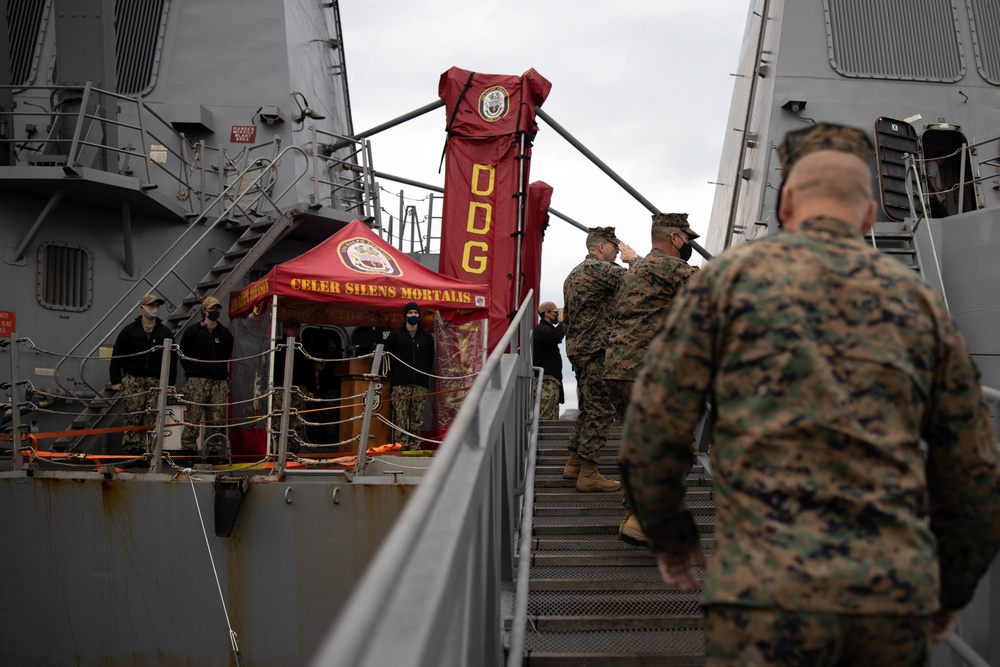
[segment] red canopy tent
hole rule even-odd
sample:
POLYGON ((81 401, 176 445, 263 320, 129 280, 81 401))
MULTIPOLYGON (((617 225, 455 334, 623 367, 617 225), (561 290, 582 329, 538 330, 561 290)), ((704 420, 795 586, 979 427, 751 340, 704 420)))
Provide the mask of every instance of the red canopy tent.
POLYGON ((262 278, 231 294, 229 312, 231 319, 259 312, 277 296, 279 322, 293 315, 303 322, 350 326, 396 327, 402 324, 402 307, 413 300, 424 310, 437 310, 445 320, 455 323, 487 318, 490 288, 486 285, 472 284, 438 274, 396 249, 359 221, 355 220, 325 241, 294 259, 277 265, 262 278))
MULTIPOLYGON (((443 276, 398 251, 357 219, 325 241, 294 259, 274 266, 264 277, 229 295, 231 326, 259 333, 255 321, 268 327, 270 335, 236 335, 244 361, 234 362, 233 376, 242 375, 245 381, 233 383, 235 401, 238 387, 245 389, 248 395, 239 397, 241 414, 234 417, 252 423, 257 416, 271 411, 270 402, 264 410, 255 402, 266 393, 260 379, 272 377, 273 360, 266 361, 267 368, 259 368, 261 347, 269 338, 273 347, 280 335, 275 324, 295 316, 301 323, 386 328, 402 326, 404 305, 412 301, 419 305, 424 314, 423 324, 434 332, 437 348, 435 374, 439 376, 434 404, 435 423, 424 429, 439 430, 449 424, 462 400, 468 376, 482 366, 483 326, 488 316, 490 287, 443 276)), ((264 428, 230 428, 235 450, 244 453, 262 453, 266 449, 264 428)))

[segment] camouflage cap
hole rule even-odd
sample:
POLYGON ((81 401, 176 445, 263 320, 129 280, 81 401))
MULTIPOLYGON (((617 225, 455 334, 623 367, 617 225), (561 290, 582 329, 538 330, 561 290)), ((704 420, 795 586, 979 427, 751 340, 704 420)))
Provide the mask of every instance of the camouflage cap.
POLYGON ((781 172, 783 177, 787 177, 789 171, 794 164, 807 154, 821 150, 836 150, 855 154, 867 163, 874 152, 874 148, 866 133, 861 129, 829 123, 818 123, 808 128, 787 132, 777 150, 781 161, 781 172))
POLYGON ((588 238, 601 238, 615 244, 621 243, 620 239, 618 239, 615 233, 615 227, 592 227, 588 229, 588 238))
POLYGON ((690 239, 695 239, 700 236, 692 230, 687 218, 688 213, 657 213, 652 216, 652 227, 671 227, 685 232, 690 239))
POLYGON ((153 304, 159 305, 163 304, 164 300, 153 294, 147 294, 141 299, 140 304, 142 306, 155 305, 153 304))
POLYGON ((549 312, 557 311, 559 310, 557 306, 554 302, 543 302, 539 307, 538 311, 539 315, 549 312))
POLYGON ((218 305, 221 309, 221 303, 219 299, 213 296, 207 296, 203 301, 203 307, 206 311, 218 305))

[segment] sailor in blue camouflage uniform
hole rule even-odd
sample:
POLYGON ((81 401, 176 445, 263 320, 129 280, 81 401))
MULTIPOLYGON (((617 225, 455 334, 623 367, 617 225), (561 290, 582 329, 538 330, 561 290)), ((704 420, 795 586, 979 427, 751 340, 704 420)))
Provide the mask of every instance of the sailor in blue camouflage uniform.
POLYGON ((181 440, 183 456, 196 456, 199 452, 198 438, 200 434, 210 456, 222 455, 227 440, 225 430, 230 389, 229 364, 234 345, 233 334, 219 321, 222 311, 222 304, 215 296, 208 296, 203 301, 201 311, 202 319, 186 328, 180 341, 181 363, 188 379, 184 389, 187 412, 181 440))
POLYGON ((570 454, 564 469, 564 479, 576 479, 576 490, 580 492, 609 492, 621 489, 620 482, 609 480, 598 472, 600 451, 606 442, 608 429, 614 418, 614 410, 603 378, 605 353, 612 325, 611 312, 626 269, 614 262, 621 248, 623 261, 630 262, 637 258, 635 252, 615 236, 615 227, 595 227, 588 229, 586 258, 570 272, 564 282, 564 305, 563 324, 566 334, 567 354, 576 377, 578 390, 578 415, 568 443, 570 454))
POLYGON ((863 130, 822 124, 788 134, 779 148, 784 179, 778 213, 785 232, 727 251, 696 274, 677 298, 639 373, 626 417, 621 463, 626 489, 667 584, 688 591, 698 587, 695 566, 705 562, 694 520, 684 505, 685 476, 692 461, 690 438, 707 398, 713 401, 712 456, 716 510, 716 546, 708 564, 704 586, 707 665, 926 665, 931 644, 946 638, 1000 545, 1000 479, 996 446, 975 368, 963 340, 940 298, 911 269, 868 246, 861 237, 875 222, 869 163, 873 149, 863 130))
MULTIPOLYGON (((692 253, 691 241, 699 236, 691 229, 686 213, 657 213, 652 216, 651 237, 651 250, 647 255, 632 262, 624 276, 622 285, 616 297, 613 328, 610 335, 604 363, 604 379, 615 415, 619 419, 623 419, 638 368, 652 339, 663 323, 665 315, 678 291, 698 269, 686 263, 692 253)), ((619 539, 636 545, 646 544, 637 518, 629 510, 619 527, 619 539)))

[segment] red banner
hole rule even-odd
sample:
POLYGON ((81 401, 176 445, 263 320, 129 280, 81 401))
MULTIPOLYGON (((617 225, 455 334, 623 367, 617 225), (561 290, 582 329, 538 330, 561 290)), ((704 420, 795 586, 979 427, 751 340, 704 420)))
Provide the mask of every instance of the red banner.
POLYGON ((441 75, 438 94, 446 103, 448 134, 440 265, 440 273, 461 280, 490 286, 488 352, 492 352, 509 325, 510 317, 517 309, 515 276, 519 260, 523 263, 519 230, 519 204, 526 199, 532 140, 536 132, 535 109, 543 103, 551 87, 547 80, 532 69, 519 76, 489 75, 453 68, 441 75))
POLYGON ((540 293, 541 266, 543 237, 549 221, 548 209, 550 204, 553 190, 551 186, 540 180, 529 184, 526 212, 525 233, 523 244, 522 276, 524 281, 521 292, 522 299, 529 289, 534 289, 536 310, 541 301, 540 293))

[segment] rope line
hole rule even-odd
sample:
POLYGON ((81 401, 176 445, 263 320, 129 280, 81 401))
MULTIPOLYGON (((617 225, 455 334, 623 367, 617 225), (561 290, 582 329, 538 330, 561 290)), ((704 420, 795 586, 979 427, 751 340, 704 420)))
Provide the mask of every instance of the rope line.
POLYGON ((459 380, 473 378, 478 376, 479 372, 472 373, 467 375, 457 376, 440 376, 422 371, 410 365, 391 352, 385 350, 384 355, 398 361, 405 366, 418 373, 425 376, 443 380, 459 380))
POLYGON ((230 640, 233 651, 237 664, 241 664, 238 643, 237 633, 233 630, 214 559, 201 510, 194 483, 194 476, 190 468, 183 469, 188 475, 190 485, 195 502, 206 546, 208 552, 220 599, 228 627, 230 640))
POLYGON ((381 415, 375 412, 372 416, 388 425, 394 430, 407 435, 418 440, 438 444, 440 444, 444 441, 425 438, 417 435, 403 429, 381 415))

